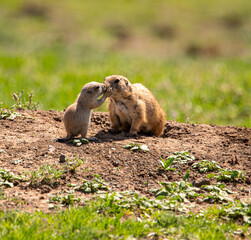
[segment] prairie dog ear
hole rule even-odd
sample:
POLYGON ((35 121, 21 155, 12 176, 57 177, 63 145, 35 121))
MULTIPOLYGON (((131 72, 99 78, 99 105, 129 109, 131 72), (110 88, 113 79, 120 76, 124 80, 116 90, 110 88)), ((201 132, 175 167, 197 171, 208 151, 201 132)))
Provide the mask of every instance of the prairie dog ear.
POLYGON ((124 81, 127 87, 129 84, 129 80, 126 78, 124 78, 124 81))
POLYGON ((132 92, 132 87, 128 79, 126 78, 122 79, 124 80, 125 86, 129 92, 132 92))

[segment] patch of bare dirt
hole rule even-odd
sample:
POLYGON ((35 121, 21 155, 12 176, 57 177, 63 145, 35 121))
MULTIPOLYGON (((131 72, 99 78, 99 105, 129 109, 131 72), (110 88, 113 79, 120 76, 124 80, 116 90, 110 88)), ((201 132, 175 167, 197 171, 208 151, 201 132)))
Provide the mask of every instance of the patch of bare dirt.
MULTIPOLYGON (((93 113, 91 124, 88 131, 88 137, 92 139, 88 144, 84 144, 79 147, 69 144, 56 142, 56 138, 65 137, 65 132, 62 120, 63 112, 45 111, 34 111, 20 110, 19 112, 26 117, 18 117, 14 121, 0 120, 0 169, 7 169, 17 174, 22 175, 26 172, 37 170, 46 163, 60 165, 60 156, 63 155, 71 159, 76 157, 85 159, 85 164, 78 168, 76 173, 68 174, 64 179, 60 180, 60 184, 52 187, 44 185, 36 187, 28 187, 27 183, 17 182, 13 188, 6 188, 4 192, 8 199, 0 200, 0 209, 4 210, 17 208, 32 211, 38 209, 48 211, 48 200, 50 195, 69 190, 68 183, 81 183, 83 179, 92 179, 94 174, 99 174, 104 181, 109 182, 113 191, 136 190, 146 195, 150 194, 148 189, 157 188, 159 181, 181 181, 189 168, 191 170, 188 182, 195 182, 199 179, 205 180, 208 173, 202 174, 192 168, 190 164, 180 165, 179 174, 173 174, 173 172, 160 170, 160 159, 170 155, 174 152, 188 150, 195 158, 195 162, 206 159, 217 161, 222 168, 241 170, 245 172, 246 180, 241 182, 226 183, 227 187, 235 192, 237 198, 246 199, 250 198, 251 168, 251 128, 242 127, 188 124, 171 121, 167 121, 163 137, 152 137, 141 135, 137 137, 129 137, 126 133, 113 134, 108 131, 110 126, 107 113, 97 112, 93 113), (133 152, 121 147, 132 142, 146 144, 151 152, 133 152)), ((90 195, 78 192, 80 198, 90 197, 90 195)))

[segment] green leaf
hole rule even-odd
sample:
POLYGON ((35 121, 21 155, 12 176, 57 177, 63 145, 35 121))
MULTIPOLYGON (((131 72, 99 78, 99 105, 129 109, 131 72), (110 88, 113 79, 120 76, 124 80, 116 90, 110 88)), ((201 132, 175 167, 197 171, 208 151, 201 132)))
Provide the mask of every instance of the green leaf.
POLYGON ((82 145, 82 143, 80 142, 78 142, 74 145, 78 146, 78 147, 82 145))
POLYGON ((166 166, 168 167, 172 164, 175 159, 175 157, 169 157, 166 161, 166 166))
POLYGON ((131 148, 131 151, 135 151, 139 150, 139 147, 137 146, 135 146, 131 148))
POLYGON ((80 138, 80 142, 83 144, 86 144, 90 142, 85 138, 80 138))
POLYGON ((231 177, 232 179, 238 176, 239 172, 238 174, 238 171, 234 170, 231 175, 231 177))
POLYGON ((0 187, 2 185, 6 185, 6 186, 11 188, 14 187, 13 183, 6 181, 4 182, 0 182, 0 187))
POLYGON ((190 174, 190 170, 187 170, 187 171, 183 179, 184 179, 185 182, 188 178, 190 174))
POLYGON ((133 148, 131 147, 135 146, 135 143, 132 143, 128 144, 124 146, 123 147, 123 148, 128 149, 133 148))
POLYGON ((168 168, 165 170, 174 171, 177 169, 175 168, 168 168))
POLYGON ((151 152, 150 151, 147 145, 141 145, 140 148, 140 150, 147 152, 151 152))
POLYGON ((208 174, 207 177, 207 178, 211 178, 215 177, 215 174, 211 173, 212 174, 208 174))
POLYGON ((148 152, 150 151, 147 145, 145 145, 137 144, 133 142, 124 146, 123 147, 123 148, 128 149, 130 149, 132 151, 142 150, 144 152, 148 152))
POLYGON ((156 195, 156 197, 164 196, 168 196, 168 193, 164 190, 159 191, 156 195))

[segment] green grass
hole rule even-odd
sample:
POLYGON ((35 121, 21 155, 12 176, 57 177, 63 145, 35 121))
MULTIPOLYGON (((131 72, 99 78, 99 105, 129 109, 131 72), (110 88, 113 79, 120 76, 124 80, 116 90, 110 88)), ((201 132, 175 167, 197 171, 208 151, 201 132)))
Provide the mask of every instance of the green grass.
MULTIPOLYGON (((174 119, 181 122, 220 124, 251 127, 250 111, 251 107, 251 72, 250 68, 251 60, 251 37, 249 29, 251 22, 251 2, 247 0, 238 1, 216 0, 202 2, 194 0, 181 2, 161 0, 157 2, 147 1, 135 3, 131 1, 90 1, 81 2, 73 1, 39 1, 12 0, 0 2, 1 9, 0 20, 0 100, 5 108, 13 105, 12 93, 24 91, 28 100, 28 93, 34 92, 34 102, 40 102, 39 108, 46 109, 63 110, 74 101, 84 84, 90 81, 102 82, 107 75, 118 74, 127 76, 132 83, 140 82, 150 89, 165 110, 168 120, 174 119)), ((98 110, 107 111, 106 103, 98 110)))
MULTIPOLYGON (((250 62, 247 63, 240 60, 227 60, 223 62, 219 60, 212 61, 206 60, 196 61, 191 59, 173 63, 169 61, 150 60, 146 60, 142 58, 132 58, 110 53, 105 53, 100 56, 92 59, 90 58, 88 63, 83 63, 77 62, 73 67, 70 63, 66 63, 51 73, 49 73, 41 69, 41 63, 39 59, 33 56, 32 60, 35 66, 27 72, 32 57, 22 56, 22 65, 10 71, 0 62, 1 78, 1 88, 3 92, 0 99, 4 104, 4 106, 12 106, 14 102, 11 98, 13 92, 19 92, 23 89, 26 93, 34 91, 34 102, 40 102, 40 108, 47 109, 62 110, 74 101, 84 84, 90 81, 95 81, 102 82, 105 76, 118 73, 127 76, 133 83, 137 82, 141 82, 151 90, 156 97, 167 114, 167 119, 173 119, 184 122, 188 121, 196 123, 226 124, 240 126, 251 126, 250 112, 251 106, 251 83, 249 80, 251 75, 250 62), (100 62, 99 58, 104 59, 100 62), (119 62, 119 66, 115 65, 119 62)), ((100 110, 106 110, 105 104, 100 110)), ((13 61, 9 59, 4 61, 13 61)))
MULTIPOLYGON (((41 211, 37 211, 30 213, 18 210, 14 210, 0 211, 0 239, 92 239, 128 239, 132 238, 141 239, 157 236, 161 239, 165 237, 172 239, 233 239, 238 235, 247 237, 250 235, 251 213, 250 203, 246 203, 228 198, 228 195, 233 193, 222 184, 207 186, 203 186, 204 192, 203 194, 199 188, 192 187, 192 184, 187 182, 160 182, 160 188, 152 190, 155 194, 155 198, 148 198, 136 192, 111 192, 104 181, 97 174, 93 180, 84 180, 81 185, 68 185, 72 190, 65 193, 59 192, 49 197, 49 210, 54 209, 52 213, 44 213, 41 211), (199 211, 193 207, 196 206, 188 200, 192 201, 203 196, 204 201, 217 202, 228 202, 217 207, 215 206, 199 211), (74 196, 75 191, 92 192, 98 192, 89 200, 74 196)), ((38 172, 44 175, 44 184, 51 184, 52 180, 55 181, 61 176, 61 172, 50 166, 44 165, 38 172)), ((23 179, 23 176, 17 176, 5 170, 2 170, 2 180, 6 180, 10 181, 23 179)), ((0 200, 5 200, 19 203, 23 203, 17 198, 10 199, 0 187, 0 200)), ((82 164, 77 159, 74 159, 76 163, 82 164)), ((68 161, 65 167, 68 168, 69 162, 68 161)), ((30 181, 27 178, 22 180, 30 181)))
POLYGON ((104 199, 96 199, 82 208, 71 208, 67 210, 59 212, 54 212, 54 214, 38 212, 32 214, 23 212, 9 211, 5 213, 1 210, 0 215, 0 239, 83 239, 118 239, 145 238, 148 236, 154 235, 171 239, 233 239, 234 233, 241 233, 247 236, 248 232, 248 224, 242 226, 232 222, 224 222, 219 219, 221 211, 214 207, 205 211, 203 215, 196 214, 178 215, 168 211, 155 211, 149 218, 135 217, 131 211, 121 207, 117 201, 112 197, 107 197, 104 199))

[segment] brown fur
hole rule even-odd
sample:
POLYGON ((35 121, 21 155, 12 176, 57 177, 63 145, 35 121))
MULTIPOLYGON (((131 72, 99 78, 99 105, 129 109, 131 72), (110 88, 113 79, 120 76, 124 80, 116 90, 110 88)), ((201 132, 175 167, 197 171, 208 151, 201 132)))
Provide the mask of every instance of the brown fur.
POLYGON ((63 118, 64 124, 67 134, 66 138, 59 140, 64 141, 71 139, 71 138, 80 134, 82 137, 86 137, 88 128, 90 123, 90 119, 92 111, 92 109, 96 108, 102 105, 107 97, 106 93, 106 89, 105 85, 97 82, 90 82, 83 86, 83 87, 75 102, 69 106, 66 110, 63 118), (104 93, 101 99, 97 99, 103 94, 104 93))
POLYGON ((141 84, 131 84, 128 79, 122 76, 118 75, 111 75, 113 76, 106 77, 104 83, 109 90, 108 101, 109 99, 108 106, 109 116, 111 123, 111 131, 129 130, 129 133, 135 135, 140 131, 160 136, 163 132, 165 124, 165 115, 164 111, 150 91, 146 87, 141 84))

